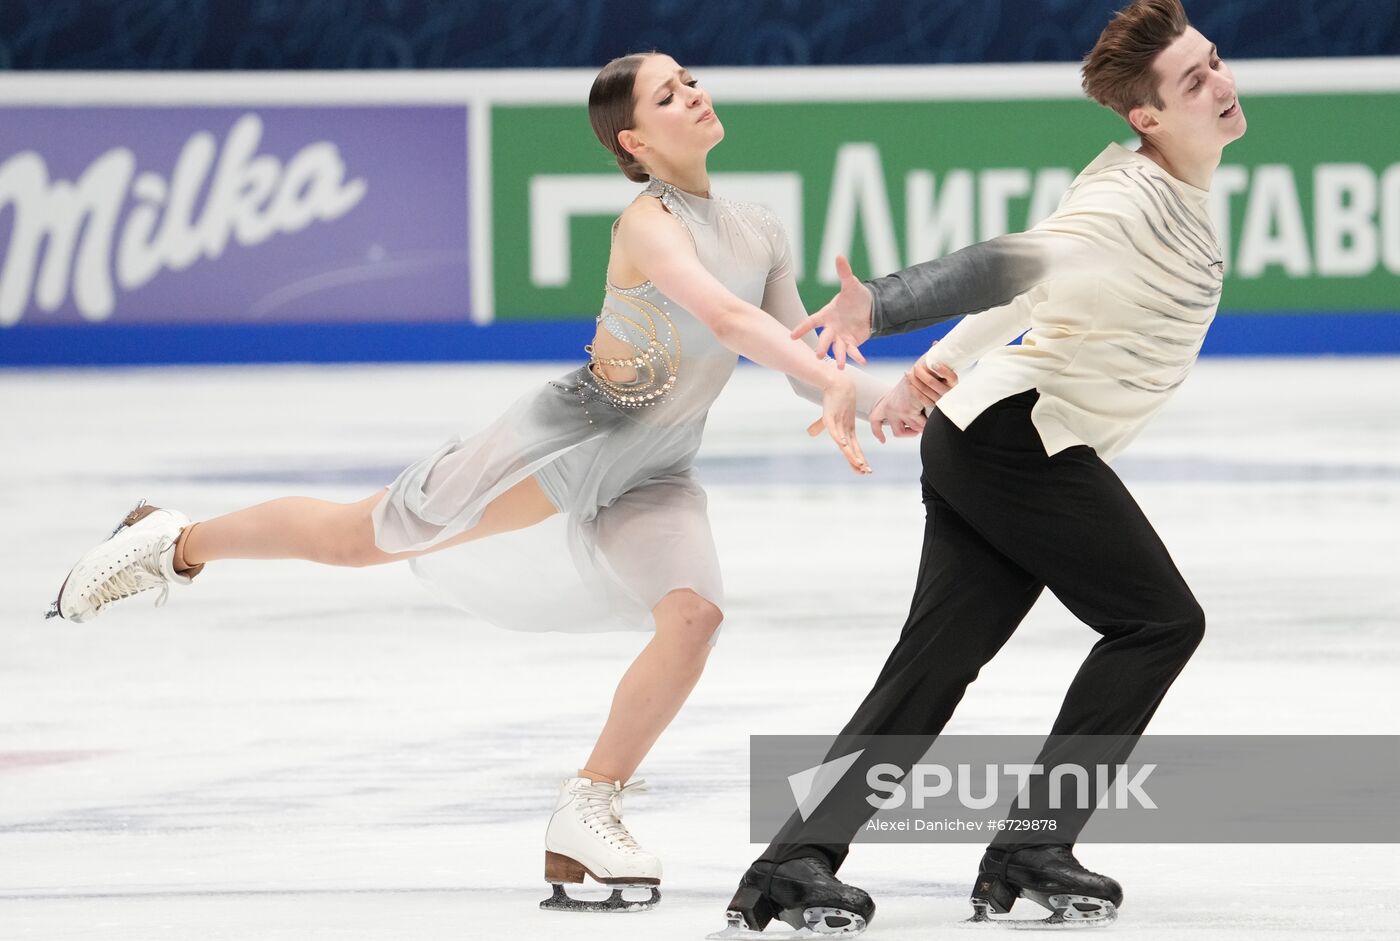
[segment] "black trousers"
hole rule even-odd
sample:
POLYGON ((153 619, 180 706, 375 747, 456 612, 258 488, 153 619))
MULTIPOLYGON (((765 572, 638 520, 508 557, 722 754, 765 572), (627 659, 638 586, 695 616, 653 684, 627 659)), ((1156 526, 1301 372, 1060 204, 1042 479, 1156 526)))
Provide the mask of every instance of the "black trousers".
MULTIPOLYGON (((935 409, 921 441, 926 528, 917 581, 907 621, 876 682, 841 734, 868 745, 867 735, 923 736, 920 753, 896 756, 876 747, 866 758, 915 760, 942 730, 968 686, 1013 633, 1047 586, 1073 614, 1101 635, 1072 682, 1051 731, 1052 736, 1102 736, 1100 754, 1073 756, 1085 764, 1122 762, 1203 636, 1204 614, 1148 520, 1114 472, 1088 446, 1077 446, 1048 457, 1030 418, 1038 394, 1032 390, 994 404, 963 432, 935 409)), ((838 868, 857 829, 873 814, 862 775, 849 772, 806 823, 795 813, 760 859, 774 862, 822 853, 838 868), (829 843, 834 819, 841 819, 847 841, 829 843), (803 836, 819 823, 827 837, 820 844, 803 836)), ((1087 814, 1050 840, 1072 844, 1087 814)))

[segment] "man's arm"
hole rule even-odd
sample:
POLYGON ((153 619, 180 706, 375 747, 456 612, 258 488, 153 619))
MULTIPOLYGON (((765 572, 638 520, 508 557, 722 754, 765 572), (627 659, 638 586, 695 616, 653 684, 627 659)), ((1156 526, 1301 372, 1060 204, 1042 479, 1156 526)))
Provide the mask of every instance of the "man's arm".
POLYGON ((871 294, 871 336, 881 336, 908 332, 968 314, 1000 307, 1047 279, 1050 267, 1047 241, 1033 233, 1018 233, 995 238, 865 283, 871 294))
MULTIPOLYGON (((802 337, 821 326, 817 355, 824 358, 829 348, 842 368, 847 356, 864 363, 858 348, 868 337, 908 332, 970 313, 1002 307, 1051 277, 1051 256, 1069 257, 1069 239, 1035 231, 1002 236, 867 282, 856 280, 845 257, 835 259, 841 289, 835 298, 792 330, 793 338, 802 337)), ((1024 310, 993 318, 998 322, 978 332, 1002 337, 1002 346, 1030 326, 1024 310), (1024 324, 1018 330, 1010 320, 1024 324)))
MULTIPOLYGON (((835 259, 841 286, 839 294, 792 332, 795 337, 821 327, 818 355, 830 349, 842 366, 847 356, 863 362, 858 346, 871 336, 905 332, 966 314, 1000 307, 1051 279, 1081 277, 1086 271, 1109 272, 1121 265, 1126 217, 1139 212, 1124 196, 1117 181, 1092 184, 1094 194, 1076 206, 1068 204, 1030 230, 995 238, 867 283, 855 279, 844 257, 835 259)), ((1077 192, 1091 193, 1088 185, 1077 192)))

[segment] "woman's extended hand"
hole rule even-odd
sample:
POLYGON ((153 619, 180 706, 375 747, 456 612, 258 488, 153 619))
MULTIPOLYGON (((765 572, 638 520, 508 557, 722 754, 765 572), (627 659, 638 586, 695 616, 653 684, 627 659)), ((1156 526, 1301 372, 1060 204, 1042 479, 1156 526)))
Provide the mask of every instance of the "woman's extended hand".
POLYGON ((808 434, 816 438, 825 429, 846 457, 853 470, 859 474, 870 474, 871 470, 859 445, 855 431, 856 409, 856 393, 854 381, 845 373, 835 373, 823 393, 823 416, 808 427, 808 434))

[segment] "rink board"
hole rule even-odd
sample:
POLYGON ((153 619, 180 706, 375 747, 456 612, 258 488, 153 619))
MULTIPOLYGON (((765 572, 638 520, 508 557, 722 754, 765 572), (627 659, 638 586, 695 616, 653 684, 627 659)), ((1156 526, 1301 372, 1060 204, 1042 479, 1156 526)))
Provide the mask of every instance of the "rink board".
MULTIPOLYGON (((295 362, 459 362, 579 360, 594 331, 591 321, 506 321, 488 325, 429 323, 372 323, 281 326, 210 325, 200 326, 132 326, 15 328, 0 334, 0 366, 22 367, 295 362)), ((1221 315, 1208 333, 1203 356, 1268 356, 1367 355, 1400 353, 1400 316, 1387 313, 1300 313, 1221 315)), ((913 359, 949 328, 942 326, 925 331, 871 341, 864 350, 872 358, 913 359)))

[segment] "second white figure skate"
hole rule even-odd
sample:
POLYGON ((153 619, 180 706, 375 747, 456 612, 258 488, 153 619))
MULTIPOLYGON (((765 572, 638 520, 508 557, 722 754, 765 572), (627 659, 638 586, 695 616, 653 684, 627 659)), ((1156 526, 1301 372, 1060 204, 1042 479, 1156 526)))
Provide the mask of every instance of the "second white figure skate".
POLYGON ((545 879, 553 885, 553 895, 539 904, 546 910, 590 912, 632 912, 650 910, 660 901, 661 864, 656 855, 643 851, 621 820, 621 798, 645 788, 640 779, 625 786, 577 777, 564 780, 546 835, 545 879), (564 884, 583 884, 585 875, 613 890, 608 898, 596 901, 572 898, 563 889, 564 884), (646 899, 625 898, 624 890, 650 891, 646 899))

